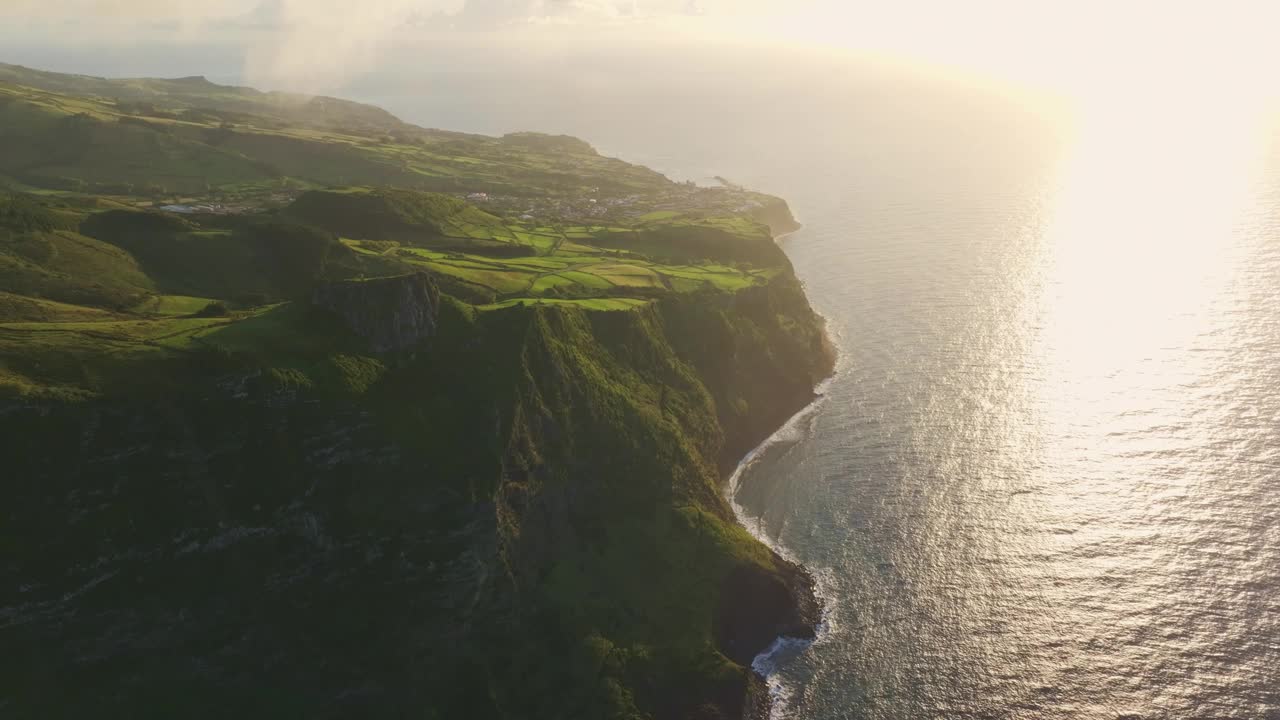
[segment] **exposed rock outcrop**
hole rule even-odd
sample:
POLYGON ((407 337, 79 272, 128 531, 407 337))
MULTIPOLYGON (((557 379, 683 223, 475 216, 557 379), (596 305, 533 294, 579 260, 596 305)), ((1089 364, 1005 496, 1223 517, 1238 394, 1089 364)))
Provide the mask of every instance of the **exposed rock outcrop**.
POLYGON ((760 207, 751 212, 752 217, 768 225, 773 235, 776 236, 792 232, 799 229, 801 225, 795 218, 787 202, 781 198, 766 196, 760 207))
POLYGON ((721 602, 716 617, 714 631, 717 645, 726 656, 743 666, 750 666, 756 655, 768 647, 779 637, 813 639, 820 616, 820 609, 814 593, 813 580, 803 569, 777 557, 775 573, 762 572, 757 567, 745 564, 735 568, 725 579, 720 592, 721 602))
POLYGON ((417 274, 363 281, 339 281, 325 284, 316 289, 313 295, 313 304, 339 315, 352 331, 369 342, 371 349, 378 353, 402 350, 416 345, 435 334, 440 301, 438 288, 426 274, 417 274))

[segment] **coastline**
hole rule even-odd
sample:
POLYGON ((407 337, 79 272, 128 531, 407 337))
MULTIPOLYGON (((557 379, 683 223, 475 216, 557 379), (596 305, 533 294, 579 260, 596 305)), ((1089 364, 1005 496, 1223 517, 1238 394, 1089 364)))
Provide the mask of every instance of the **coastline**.
MULTIPOLYGON (((845 355, 837 342, 833 341, 826 316, 819 314, 826 343, 831 352, 831 367, 827 376, 814 386, 810 399, 742 457, 724 482, 723 491, 738 523, 742 527, 796 573, 789 589, 797 606, 808 608, 804 628, 791 628, 794 632, 781 632, 751 660, 747 695, 743 716, 744 720, 776 720, 785 716, 791 697, 790 691, 777 677, 776 673, 788 659, 794 658, 820 639, 827 631, 827 606, 817 578, 787 547, 763 530, 759 517, 749 514, 737 497, 743 475, 781 444, 797 442, 809 433, 809 425, 824 402, 828 389, 838 374, 845 355)), ((778 243, 802 229, 803 225, 794 219, 790 228, 775 235, 774 242, 778 243)))
POLYGON ((744 720, 771 720, 783 717, 790 701, 790 691, 775 677, 784 661, 801 653, 824 635, 827 629, 827 605, 817 576, 784 546, 762 530, 758 517, 750 515, 737 498, 742 476, 781 443, 797 441, 809 431, 804 425, 813 418, 826 398, 825 392, 836 375, 834 367, 832 374, 815 387, 813 399, 794 414, 774 432, 744 456, 726 482, 724 492, 738 523, 782 561, 795 570, 796 576, 790 589, 798 606, 810 608, 810 617, 806 618, 805 632, 786 632, 778 634, 769 644, 756 653, 751 663, 752 677, 744 720))

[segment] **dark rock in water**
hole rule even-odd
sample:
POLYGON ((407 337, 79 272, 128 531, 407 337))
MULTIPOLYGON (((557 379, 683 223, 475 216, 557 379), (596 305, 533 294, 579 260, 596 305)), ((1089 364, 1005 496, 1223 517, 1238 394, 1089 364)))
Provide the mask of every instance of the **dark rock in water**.
POLYGON ((439 289, 426 274, 417 274, 370 280, 333 282, 321 286, 314 291, 312 303, 338 315, 355 333, 369 342, 371 349, 377 352, 387 352, 405 349, 416 345, 436 333, 439 304, 439 289))
POLYGON ((821 608, 816 596, 813 579, 805 569, 774 554, 772 572, 755 564, 743 564, 731 571, 722 582, 719 607, 715 616, 713 630, 716 644, 721 653, 740 665, 749 668, 744 687, 721 699, 720 706, 734 716, 749 720, 767 720, 771 713, 772 699, 764 677, 752 666, 756 655, 768 650, 778 638, 814 639, 820 619, 821 608))
POLYGON ((724 655, 740 665, 750 666, 756 655, 771 645, 777 637, 813 638, 819 618, 819 608, 814 593, 812 580, 804 570, 775 556, 776 572, 770 573, 754 565, 741 565, 726 577, 720 595, 722 599, 714 629, 717 646, 724 655))

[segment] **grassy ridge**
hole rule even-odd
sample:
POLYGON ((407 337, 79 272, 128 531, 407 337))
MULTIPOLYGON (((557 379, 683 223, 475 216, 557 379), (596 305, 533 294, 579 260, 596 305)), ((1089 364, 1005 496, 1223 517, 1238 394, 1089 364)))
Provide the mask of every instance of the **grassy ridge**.
POLYGON ((94 79, 37 72, 0 64, 0 147, 0 174, 31 187, 128 195, 204 192, 214 188, 231 194, 289 183, 364 184, 447 191, 476 190, 559 195, 597 187, 619 192, 645 192, 668 182, 657 173, 598 155, 588 146, 530 134, 496 138, 427 130, 403 123, 379 109, 329 98, 307 98, 220 86, 197 79, 174 81, 94 79))
POLYGON ((445 291, 485 311, 530 304, 569 306, 598 311, 632 310, 667 295, 706 292, 737 292, 765 285, 787 268, 786 259, 757 247, 769 237, 760 225, 748 220, 647 220, 637 226, 544 226, 506 221, 449 195, 368 188, 336 192, 308 192, 280 212, 240 216, 188 215, 120 209, 108 203, 0 193, 0 278, 7 294, 0 304, 0 326, 13 347, 0 380, 11 393, 70 397, 135 390, 137 383, 123 383, 117 367, 122 345, 152 360, 201 348, 182 342, 155 342, 154 337, 189 337, 178 330, 188 320, 212 312, 218 325, 242 323, 273 303, 306 300, 317 283, 340 279, 387 277, 423 270, 435 277, 445 291), (97 330, 68 325, 62 333, 38 324, 62 321, 101 322, 97 330), (88 338, 97 338, 112 352, 93 352, 88 338))

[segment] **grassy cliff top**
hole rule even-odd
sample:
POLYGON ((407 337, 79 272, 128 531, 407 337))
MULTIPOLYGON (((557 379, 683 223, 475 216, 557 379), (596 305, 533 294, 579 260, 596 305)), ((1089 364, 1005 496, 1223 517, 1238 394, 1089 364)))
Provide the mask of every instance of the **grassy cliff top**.
POLYGON ((149 363, 204 350, 246 350, 245 337, 260 337, 263 353, 319 352, 305 307, 318 283, 426 272, 449 295, 482 312, 531 303, 606 312, 636 309, 665 296, 705 293, 730 294, 768 283, 790 266, 772 240, 771 226, 786 228, 791 219, 784 202, 731 186, 704 188, 672 182, 654 171, 602 156, 578 138, 521 132, 498 138, 426 129, 409 124, 378 108, 342 100, 220 86, 202 78, 117 80, 44 72, 0 63, 0 385, 20 395, 54 392, 76 397, 131 387, 130 375, 153 373, 149 363))
POLYGON ((345 192, 313 191, 278 213, 236 216, 129 210, 30 195, 0 195, 0 383, 20 395, 53 393, 69 397, 134 390, 157 377, 156 364, 206 350, 249 352, 272 357, 359 350, 358 344, 327 343, 333 332, 315 325, 308 308, 312 290, 325 282, 427 273, 446 293, 481 312, 519 305, 573 306, 590 311, 630 311, 662 297, 707 293, 730 294, 765 284, 790 269, 765 227, 753 220, 733 218, 669 219, 609 225, 549 225, 505 220, 448 195, 363 189, 345 192))

